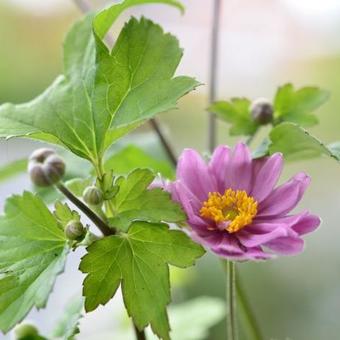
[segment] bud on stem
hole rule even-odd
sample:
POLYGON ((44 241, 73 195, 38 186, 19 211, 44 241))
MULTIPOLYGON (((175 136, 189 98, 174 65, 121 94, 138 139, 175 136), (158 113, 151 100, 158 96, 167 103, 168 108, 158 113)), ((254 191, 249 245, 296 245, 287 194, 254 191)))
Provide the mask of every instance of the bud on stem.
POLYGON ((84 238, 86 234, 86 230, 83 226, 82 223, 76 220, 72 220, 66 225, 65 230, 65 235, 69 240, 74 241, 80 241, 84 238))
POLYGON ((86 203, 90 205, 95 205, 93 206, 100 205, 103 201, 103 194, 101 190, 95 186, 90 186, 86 188, 83 193, 83 198, 86 203))
POLYGON ((14 330, 14 336, 16 340, 33 339, 39 335, 38 329, 33 325, 31 324, 26 323, 22 323, 22 324, 17 325, 14 330))
POLYGON ((273 108, 272 104, 266 99, 264 98, 260 98, 252 102, 252 104, 250 110, 251 110, 251 114, 253 118, 258 124, 263 125, 269 124, 273 119, 273 108))
POLYGON ((62 158, 56 154, 54 150, 46 148, 42 148, 34 151, 31 155, 29 159, 28 167, 28 171, 30 175, 31 179, 34 184, 38 186, 45 187, 52 185, 58 182, 63 176, 65 172, 65 164, 62 158))

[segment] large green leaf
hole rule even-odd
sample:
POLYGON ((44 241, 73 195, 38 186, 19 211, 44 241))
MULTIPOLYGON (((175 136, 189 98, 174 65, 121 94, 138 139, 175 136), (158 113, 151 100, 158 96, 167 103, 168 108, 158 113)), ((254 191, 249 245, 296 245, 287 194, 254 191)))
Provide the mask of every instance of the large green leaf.
POLYGON ((293 123, 282 123, 272 129, 269 136, 271 141, 267 145, 269 153, 279 152, 283 153, 286 159, 294 161, 295 160, 307 159, 324 155, 332 157, 339 161, 340 161, 340 156, 339 151, 337 148, 338 144, 333 144, 329 146, 326 145, 310 134, 304 129, 293 123))
POLYGON ((174 169, 170 166, 168 162, 154 158, 143 150, 138 147, 133 145, 130 145, 116 153, 107 159, 104 165, 105 170, 108 171, 112 170, 114 174, 122 175, 127 174, 133 170, 137 168, 147 168, 152 169, 155 173, 159 173, 166 178, 173 178, 174 174, 174 169))
POLYGON ((28 103, 17 105, 5 104, 0 107, 0 137, 21 136, 33 138, 63 145, 79 156, 87 159, 96 164, 106 149, 116 140, 156 114, 174 108, 179 98, 196 87, 198 83, 190 77, 173 77, 182 55, 177 39, 169 34, 165 34, 159 26, 146 19, 132 19, 124 26, 111 52, 100 39, 94 37, 92 30, 93 16, 90 15, 76 24, 67 36, 64 47, 64 58, 65 70, 44 93, 28 103))
POLYGON ((154 181, 155 176, 151 170, 147 169, 136 169, 127 176, 118 177, 115 183, 119 188, 118 192, 111 201, 115 215, 110 219, 110 223, 115 227, 124 230, 126 230, 132 222, 137 220, 141 221, 156 222, 181 222, 185 220, 185 214, 179 205, 172 201, 169 193, 160 188, 155 188, 149 189, 150 184, 154 181))
POLYGON ((252 135, 255 133, 259 126, 251 116, 250 107, 251 103, 249 99, 243 98, 233 98, 229 101, 219 101, 214 103, 210 106, 209 111, 216 114, 219 118, 231 124, 230 131, 230 135, 234 136, 241 135, 252 135))
POLYGON ((169 268, 168 264, 183 268, 193 265, 195 260, 204 254, 203 248, 190 240, 186 234, 180 231, 169 230, 167 226, 162 224, 151 224, 144 222, 134 222, 130 228, 127 234, 107 237, 92 244, 88 249, 88 254, 84 256, 79 267, 81 271, 88 274, 84 282, 85 310, 91 311, 97 308, 100 304, 104 305, 112 298, 121 282, 124 302, 129 314, 133 319, 138 328, 142 329, 150 324, 154 332, 163 339, 169 340, 169 324, 165 306, 170 302, 169 268))
POLYGON ((292 84, 286 84, 278 88, 274 101, 275 117, 280 121, 286 121, 298 124, 305 127, 314 125, 318 123, 318 118, 312 113, 329 99, 329 93, 326 91, 316 87, 305 87, 295 90, 292 84))
POLYGON ((63 231, 59 228, 56 220, 44 204, 41 199, 26 191, 22 196, 14 196, 7 200, 5 208, 5 215, 0 218, 0 330, 6 332, 23 319, 33 306, 40 308, 44 307, 57 275, 63 271, 66 256, 69 248, 65 239, 63 231))

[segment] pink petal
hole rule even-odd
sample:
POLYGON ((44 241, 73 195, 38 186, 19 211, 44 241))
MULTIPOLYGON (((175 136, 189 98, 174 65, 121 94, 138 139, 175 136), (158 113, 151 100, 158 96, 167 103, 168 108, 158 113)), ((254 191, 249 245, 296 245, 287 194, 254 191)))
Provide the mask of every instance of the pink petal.
POLYGON ((232 155, 229 172, 230 182, 231 183, 230 187, 235 190, 244 190, 250 193, 250 189, 252 177, 252 157, 250 151, 247 146, 243 143, 236 144, 236 146, 232 155))
POLYGON ((237 237, 242 244, 246 247, 253 247, 262 245, 266 243, 274 240, 277 238, 287 236, 288 232, 286 226, 283 224, 278 224, 274 225, 269 223, 264 223, 258 224, 248 226, 242 230, 237 233, 237 237))
POLYGON ((273 251, 279 254, 288 255, 295 255, 303 251, 304 247, 304 240, 298 237, 282 237, 267 243, 268 244, 264 245, 273 251))
POLYGON ((321 219, 318 216, 309 214, 305 216, 292 226, 293 230, 300 235, 303 235, 311 232, 318 228, 321 223, 321 219))
POLYGON ((225 190, 230 187, 230 180, 227 175, 228 173, 230 163, 231 153, 231 149, 227 146, 221 145, 216 148, 212 156, 211 160, 209 164, 209 172, 215 176, 219 192, 223 194, 225 190))
POLYGON ((268 158, 263 162, 258 170, 254 173, 253 182, 253 189, 252 187, 251 195, 259 202, 263 201, 272 191, 278 180, 280 176, 282 170, 283 164, 283 159, 282 154, 277 153, 272 156, 268 158))
POLYGON ((260 218, 266 216, 278 216, 283 215, 287 213, 293 209, 298 203, 301 199, 306 189, 310 182, 310 177, 303 173, 298 173, 300 174, 295 175, 291 180, 277 188, 260 204, 259 209, 258 217, 260 218))
POLYGON ((197 196, 199 200, 203 201, 207 199, 209 192, 217 191, 217 186, 215 178, 209 174, 207 166, 199 154, 195 150, 189 149, 185 149, 179 159, 177 170, 177 179, 185 184, 192 193, 197 196))

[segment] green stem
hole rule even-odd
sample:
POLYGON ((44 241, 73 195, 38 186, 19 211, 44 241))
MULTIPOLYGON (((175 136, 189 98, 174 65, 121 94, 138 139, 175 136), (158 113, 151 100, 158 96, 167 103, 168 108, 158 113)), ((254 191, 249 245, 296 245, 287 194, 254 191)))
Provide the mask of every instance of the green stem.
POLYGON ((237 299, 240 313, 239 314, 241 319, 242 328, 246 334, 246 339, 255 340, 260 340, 264 339, 263 337, 255 316, 246 295, 241 283, 239 277, 236 283, 237 299))
POLYGON ((226 306, 228 311, 226 316, 227 334, 227 340, 238 340, 237 314, 236 311, 236 269, 235 262, 231 261, 225 261, 226 277, 226 306))

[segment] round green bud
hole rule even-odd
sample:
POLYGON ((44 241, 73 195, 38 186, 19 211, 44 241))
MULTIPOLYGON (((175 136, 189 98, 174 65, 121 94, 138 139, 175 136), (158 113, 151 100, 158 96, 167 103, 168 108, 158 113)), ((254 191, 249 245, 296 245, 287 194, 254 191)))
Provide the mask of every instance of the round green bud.
POLYGON ((101 190, 95 186, 90 186, 86 188, 83 193, 83 198, 86 203, 90 205, 100 205, 103 201, 103 194, 101 190))
POLYGON ((58 182, 63 176, 65 172, 65 164, 62 158, 57 155, 54 150, 46 148, 42 148, 37 150, 32 153, 29 159, 28 167, 28 171, 30 175, 32 182, 38 186, 45 187, 52 185, 58 182))
POLYGON ((32 338, 36 336, 38 336, 39 333, 37 328, 34 325, 26 323, 24 323, 17 325, 14 329, 14 335, 16 340, 23 340, 28 338, 32 338))
POLYGON ((77 241, 81 240, 85 237, 86 233, 86 229, 83 227, 82 223, 76 220, 69 221, 65 228, 64 233, 65 231, 65 236, 70 240, 74 241, 77 240, 77 241))
POLYGON ((251 109, 250 107, 252 118, 253 116, 254 121, 261 125, 265 125, 273 121, 273 107, 271 103, 271 102, 264 98, 260 98, 252 102, 251 107, 251 109))

